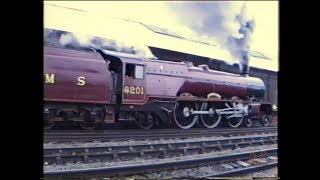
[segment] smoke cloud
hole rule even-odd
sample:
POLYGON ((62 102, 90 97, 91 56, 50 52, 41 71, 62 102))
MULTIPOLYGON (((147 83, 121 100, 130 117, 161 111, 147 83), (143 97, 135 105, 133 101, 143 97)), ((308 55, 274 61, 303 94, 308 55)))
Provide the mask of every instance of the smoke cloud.
POLYGON ((45 27, 44 36, 44 42, 52 46, 59 47, 76 47, 80 46, 83 48, 94 47, 119 52, 135 54, 142 58, 156 58, 151 51, 146 45, 144 38, 140 38, 130 35, 128 31, 132 32, 132 27, 126 26, 120 21, 109 17, 102 16, 93 12, 85 12, 62 6, 46 4, 45 6, 44 23, 45 27))
POLYGON ((119 52, 125 53, 134 54, 142 58, 156 58, 152 53, 148 47, 141 45, 136 45, 138 44, 133 45, 127 42, 123 42, 99 37, 92 36, 79 33, 75 33, 56 30, 49 29, 45 29, 44 34, 44 39, 46 44, 51 46, 64 48, 69 47, 77 48, 81 47, 86 48, 94 47, 95 48, 102 49, 119 52))
POLYGON ((187 26, 200 36, 204 35, 214 39, 224 48, 228 49, 233 58, 239 61, 240 67, 240 71, 242 71, 244 67, 247 68, 249 63, 249 52, 251 40, 251 36, 255 27, 255 23, 254 19, 248 17, 246 9, 246 3, 240 2, 229 2, 231 1, 217 2, 208 1, 204 2, 167 2, 167 6, 174 12, 176 13, 177 18, 182 24, 187 26))
POLYGON ((68 44, 73 42, 74 40, 74 35, 73 37, 72 33, 68 33, 66 34, 62 34, 59 40, 59 43, 63 46, 67 45, 68 44))

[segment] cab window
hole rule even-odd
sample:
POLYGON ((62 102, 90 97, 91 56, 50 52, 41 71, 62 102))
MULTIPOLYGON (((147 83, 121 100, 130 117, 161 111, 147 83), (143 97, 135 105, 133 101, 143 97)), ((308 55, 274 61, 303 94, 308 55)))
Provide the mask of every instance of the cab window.
POLYGON ((127 65, 126 63, 126 70, 125 74, 128 78, 129 77, 137 79, 144 79, 144 66, 140 65, 137 65, 128 63, 127 65))
POLYGON ((136 65, 135 72, 135 78, 138 79, 144 79, 144 66, 138 65, 136 65))

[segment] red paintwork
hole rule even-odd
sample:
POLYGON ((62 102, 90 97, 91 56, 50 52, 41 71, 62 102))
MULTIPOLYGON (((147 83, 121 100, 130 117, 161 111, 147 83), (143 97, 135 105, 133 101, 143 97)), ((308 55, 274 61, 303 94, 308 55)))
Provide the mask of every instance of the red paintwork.
POLYGON ((94 103, 110 103, 111 99, 112 85, 111 74, 107 68, 105 62, 100 54, 80 51, 63 49, 60 48, 44 47, 44 74, 55 74, 55 84, 44 84, 44 100, 47 101, 71 102, 94 103), (86 83, 84 86, 77 85, 79 76, 84 76, 86 83))
MULTIPOLYGON (((181 63, 158 60, 144 60, 126 57, 119 57, 123 63, 123 69, 125 69, 126 63, 145 65, 145 79, 142 80, 130 78, 123 76, 123 89, 125 86, 144 87, 144 95, 130 94, 122 93, 122 104, 142 104, 146 103, 149 97, 156 97, 175 98, 184 93, 190 93, 199 97, 206 97, 209 93, 216 92, 226 98, 236 96, 242 99, 251 94, 248 90, 249 85, 255 88, 264 89, 264 85, 261 79, 250 77, 244 77, 239 75, 211 70, 204 70, 200 68, 181 63)), ((106 64, 101 55, 97 53, 63 49, 59 48, 45 47, 44 52, 44 74, 55 74, 55 84, 44 84, 44 100, 49 101, 56 101, 69 102, 111 104, 112 80, 110 71, 107 69, 106 64), (77 86, 77 78, 83 75, 86 79, 86 86, 77 86)))
POLYGON ((183 93, 190 93, 196 96, 205 97, 210 93, 215 92, 220 94, 224 97, 229 98, 233 96, 238 96, 239 98, 243 98, 248 95, 247 86, 252 85, 264 89, 263 81, 257 78, 249 77, 244 77, 239 75, 217 71, 211 70, 206 71, 199 68, 193 66, 191 67, 184 63, 180 63, 161 61, 145 61, 147 65, 147 92, 149 96, 177 96, 183 93), (164 67, 161 69, 160 67, 164 67))
MULTIPOLYGON (((146 90, 146 83, 147 83, 145 79, 135 79, 131 77, 126 77, 128 76, 123 75, 123 89, 124 89, 125 86, 134 87, 139 87, 139 88, 143 87, 144 94, 137 94, 125 93, 124 90, 123 91, 122 98, 123 96, 122 103, 123 104, 143 104, 145 103, 147 99, 146 90)), ((125 69, 127 63, 146 66, 145 65, 144 61, 141 61, 141 59, 136 59, 120 57, 123 63, 123 69, 125 69)))
MULTIPOLYGON (((146 96, 145 94, 128 94, 123 92, 123 103, 129 103, 133 102, 133 101, 137 103, 146 101, 145 100, 146 96)), ((136 79, 129 77, 125 77, 124 80, 124 88, 125 86, 134 87, 143 87, 145 92, 145 82, 144 80, 136 79)), ((130 89, 129 90, 130 92, 130 89)), ((141 93, 141 90, 140 91, 141 93)))
POLYGON ((261 104, 256 104, 252 103, 251 106, 250 111, 250 115, 259 115, 260 113, 260 108, 261 104))

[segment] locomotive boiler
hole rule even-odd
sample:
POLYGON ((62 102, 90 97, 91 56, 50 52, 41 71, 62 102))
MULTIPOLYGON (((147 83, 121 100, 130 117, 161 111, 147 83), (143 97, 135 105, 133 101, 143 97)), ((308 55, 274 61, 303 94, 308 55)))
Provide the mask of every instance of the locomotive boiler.
POLYGON ((136 56, 117 53, 97 48, 81 48, 75 49, 64 47, 44 46, 44 126, 48 129, 59 123, 70 122, 80 125, 84 129, 96 129, 102 124, 110 124, 130 121, 134 122, 142 128, 147 129, 160 125, 171 126, 176 126, 183 129, 187 129, 196 125, 214 128, 221 124, 236 128, 240 126, 252 126, 253 120, 258 120, 266 127, 271 121, 271 104, 261 101, 265 91, 263 80, 257 78, 217 71, 210 69, 205 65, 195 66, 189 62, 175 62, 160 60, 143 59, 136 56))

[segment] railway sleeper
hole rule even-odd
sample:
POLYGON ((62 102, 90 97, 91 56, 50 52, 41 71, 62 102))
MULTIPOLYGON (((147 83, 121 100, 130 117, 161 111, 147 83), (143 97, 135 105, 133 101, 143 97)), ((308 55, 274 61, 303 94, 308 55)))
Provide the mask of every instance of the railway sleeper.
MULTIPOLYGON (((221 151, 223 150, 241 148, 251 146, 259 146, 264 141, 260 140, 256 142, 243 142, 235 144, 230 144, 230 143, 218 145, 212 145, 204 147, 187 147, 176 149, 154 150, 143 151, 137 152, 123 152, 113 153, 107 152, 94 154, 90 153, 77 154, 73 156, 69 154, 70 155, 65 155, 61 154, 57 155, 45 155, 45 160, 51 164, 52 163, 62 164, 65 162, 69 162, 82 161, 85 163, 96 160, 101 161, 111 161, 126 160, 130 160, 134 158, 151 157, 163 158, 182 155, 183 156, 189 155, 198 154, 208 153, 216 151, 221 151)), ((267 140, 266 144, 271 144, 275 141, 267 140)))

